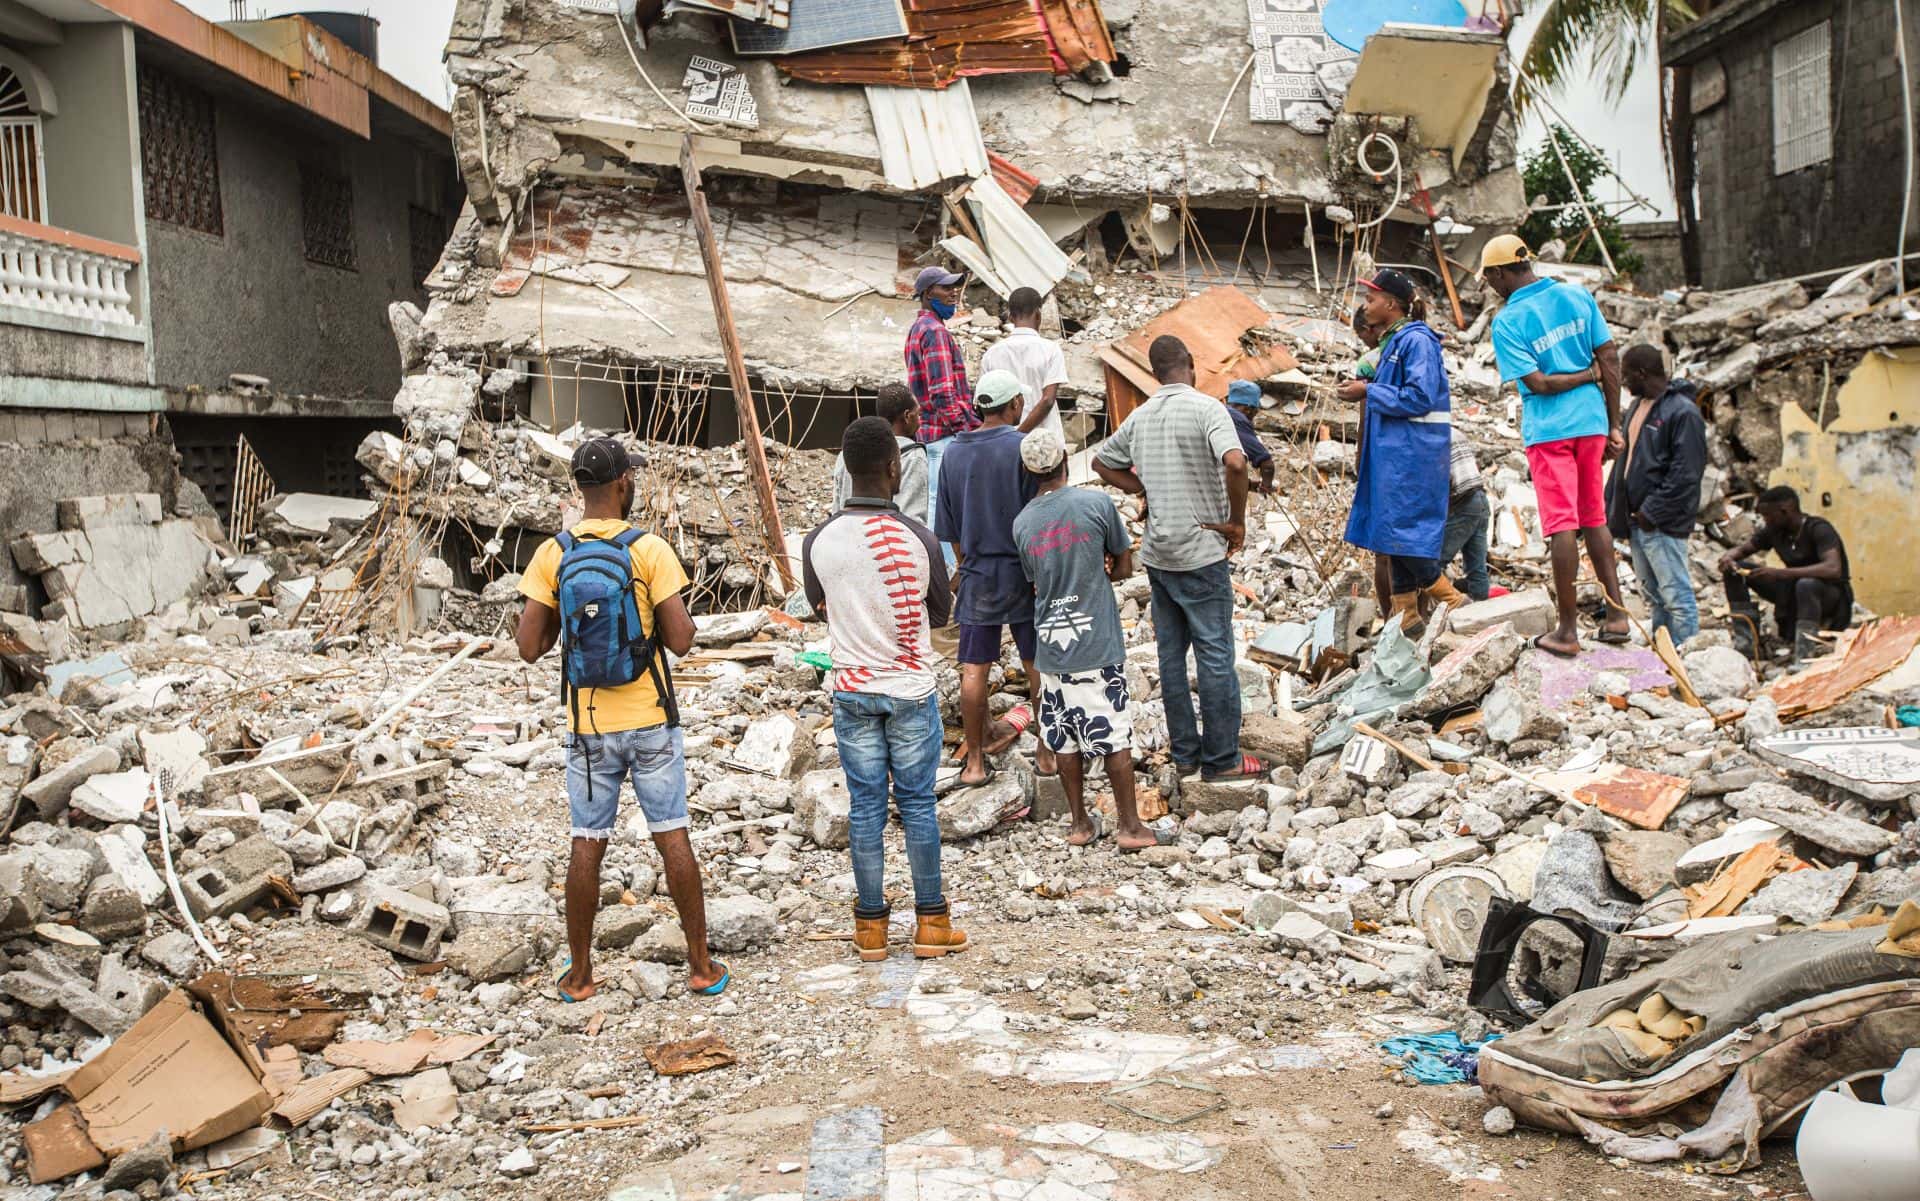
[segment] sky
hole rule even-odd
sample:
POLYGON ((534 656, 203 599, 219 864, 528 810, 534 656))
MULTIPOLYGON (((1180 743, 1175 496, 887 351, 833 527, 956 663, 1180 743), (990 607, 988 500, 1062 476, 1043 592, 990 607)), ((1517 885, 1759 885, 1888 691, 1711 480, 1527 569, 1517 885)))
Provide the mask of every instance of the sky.
MULTIPOLYGON (((1657 71, 1645 68, 1636 72, 1631 91, 1618 107, 1610 105, 1598 84, 1584 79, 1552 99, 1576 130, 1601 149, 1633 188, 1662 209, 1657 216, 1641 210, 1625 217, 1629 220, 1670 219, 1673 207, 1661 151, 1657 71)), ((443 104, 451 97, 441 57, 456 0, 312 0, 305 4, 283 0, 245 0, 251 17, 276 16, 295 11, 330 8, 369 13, 381 21, 381 66, 422 94, 443 104)), ((182 0, 189 8, 213 20, 230 19, 233 0, 182 0)), ((1529 150, 1545 145, 1546 124, 1541 118, 1529 118, 1522 130, 1522 149, 1529 150)), ((1544 5, 1522 19, 1511 41, 1517 54, 1544 11, 1544 5)), ((1609 181, 1596 190, 1606 200, 1624 198, 1620 188, 1609 181)))

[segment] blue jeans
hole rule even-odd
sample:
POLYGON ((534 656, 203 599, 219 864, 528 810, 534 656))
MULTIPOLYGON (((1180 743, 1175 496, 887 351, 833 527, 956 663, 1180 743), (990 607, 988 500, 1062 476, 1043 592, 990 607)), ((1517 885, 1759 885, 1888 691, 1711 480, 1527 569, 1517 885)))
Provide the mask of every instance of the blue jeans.
POLYGON ((1465 571, 1462 589, 1474 601, 1488 599, 1491 583, 1488 567, 1490 508, 1484 489, 1476 489, 1466 496, 1455 499, 1451 504, 1444 532, 1441 562, 1449 565, 1457 555, 1461 557, 1465 571))
MULTIPOLYGON (((926 443, 928 478, 928 518, 926 525, 931 529, 936 527, 938 511, 938 497, 942 464, 945 452, 955 440, 953 436, 926 443)), ((949 573, 956 567, 956 561, 950 544, 942 543, 942 550, 949 573)))
POLYGON ((857 894, 857 916, 880 917, 888 911, 884 893, 884 834, 890 785, 904 833, 917 910, 938 910, 943 903, 940 855, 941 842, 935 807, 934 781, 944 739, 936 692, 918 700, 904 700, 881 695, 838 691, 833 696, 833 725, 850 796, 849 843, 857 894))
POLYGON ((1631 533, 1631 558, 1650 610, 1654 629, 1665 627, 1676 645, 1684 642, 1699 631, 1699 618, 1688 565, 1686 540, 1661 533, 1634 529, 1631 533))
POLYGON ((1234 662, 1233 599, 1228 560, 1189 572, 1148 570, 1161 680, 1161 690, 1175 762, 1187 766, 1198 764, 1208 775, 1232 772, 1240 766, 1241 695, 1234 662), (1190 646, 1195 660, 1202 714, 1205 718, 1204 738, 1193 708, 1186 658, 1190 646))

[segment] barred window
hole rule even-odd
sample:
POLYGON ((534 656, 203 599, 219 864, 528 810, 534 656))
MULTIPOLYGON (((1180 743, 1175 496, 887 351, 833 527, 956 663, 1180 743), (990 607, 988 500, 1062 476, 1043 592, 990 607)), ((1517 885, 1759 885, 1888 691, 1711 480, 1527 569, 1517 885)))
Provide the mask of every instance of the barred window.
POLYGON ((409 234, 412 282, 419 287, 437 267, 448 237, 445 219, 439 214, 417 205, 409 205, 409 234))
POLYGON ((1832 160, 1830 22, 1822 22, 1773 46, 1772 57, 1774 170, 1778 176, 1832 160))
POLYGON ((347 175, 310 163, 302 163, 301 171, 302 228, 305 257, 311 262, 353 271, 357 266, 354 232, 354 206, 351 180, 347 175))
POLYGON ((147 218, 217 235, 224 234, 214 104, 205 91, 141 61, 137 81, 145 203, 147 218))

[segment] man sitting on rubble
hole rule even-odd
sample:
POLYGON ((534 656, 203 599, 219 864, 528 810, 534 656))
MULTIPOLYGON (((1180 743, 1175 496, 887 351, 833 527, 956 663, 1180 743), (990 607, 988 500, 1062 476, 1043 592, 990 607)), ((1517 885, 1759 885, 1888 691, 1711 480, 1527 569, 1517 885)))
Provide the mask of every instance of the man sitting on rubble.
POLYGON ((1041 741, 1053 751, 1072 816, 1068 845, 1084 847, 1101 836, 1097 816, 1089 812, 1083 795, 1087 760, 1102 757, 1114 797, 1119 848, 1125 853, 1156 845, 1156 836, 1140 822, 1136 804, 1124 638, 1112 584, 1132 575, 1132 539, 1110 495, 1098 490, 1068 487, 1066 444, 1056 432, 1043 428, 1025 435, 1021 448, 1023 464, 1037 482, 1038 493, 1015 521, 1014 532, 1026 574, 1034 582, 1038 648, 1035 661, 1041 673, 1039 720, 1041 741))
POLYGON ((1625 452, 1615 460, 1607 487, 1608 525, 1615 539, 1629 539, 1633 565, 1648 603, 1654 629, 1666 628, 1675 644, 1683 643, 1700 630, 1686 546, 1696 524, 1707 452, 1704 420, 1694 400, 1693 384, 1670 380, 1662 350, 1650 344, 1631 346, 1621 358, 1624 386, 1638 400, 1627 421, 1625 452))
POLYGON ((1249 779, 1263 775, 1261 761, 1240 752, 1241 694, 1235 667, 1230 559, 1244 544, 1248 478, 1247 458, 1224 405, 1194 388, 1195 370, 1191 352, 1179 337, 1162 334, 1149 347, 1149 366, 1162 386, 1103 443, 1093 461, 1094 470, 1111 487, 1147 498, 1148 510, 1140 554, 1148 570, 1162 694, 1176 769, 1183 778, 1198 773, 1210 782, 1249 779), (1197 670, 1204 734, 1194 708, 1186 661, 1191 648, 1197 670))
POLYGON ((981 424, 973 408, 964 355, 946 324, 956 313, 965 276, 929 265, 917 275, 913 291, 922 306, 908 332, 904 350, 908 384, 918 404, 920 416, 919 440, 926 448, 929 486, 928 513, 937 513, 942 459, 955 438, 981 424))
MULTIPOLYGON (((934 528, 941 541, 951 545, 957 567, 955 582, 960 633, 957 656, 961 675, 961 709, 966 742, 960 784, 969 787, 985 783, 995 774, 987 758, 1006 749, 1030 723, 1039 699, 1035 654, 1033 591, 1022 567, 1013 532, 1015 518, 1037 489, 1023 468, 1020 453, 1024 389, 1011 372, 993 371, 983 375, 975 401, 983 422, 979 428, 956 438, 942 466, 934 528), (1003 626, 1011 632, 1027 678, 1032 702, 1009 713, 1004 729, 989 741, 990 672, 1001 656, 1003 626)), ((1045 776, 1055 771, 1052 753, 1041 743, 1036 753, 1036 771, 1045 776)))
POLYGON ((1625 643, 1630 627, 1621 601, 1614 544, 1607 527, 1603 465, 1625 448, 1619 399, 1621 381, 1618 349, 1592 295, 1583 287, 1536 276, 1530 249, 1517 236, 1505 235, 1491 239, 1482 252, 1482 278, 1504 302, 1490 325, 1502 381, 1517 384, 1523 407, 1523 440, 1537 500, 1542 531, 1549 544, 1559 621, 1556 629, 1534 640, 1536 647, 1568 659, 1579 654, 1576 581, 1579 571, 1579 539, 1583 539, 1608 606, 1598 638, 1605 643, 1625 643))
POLYGON ((1008 296, 1007 314, 1014 330, 985 351, 980 364, 983 373, 995 370, 1008 370, 1021 380, 1025 397, 1024 416, 1020 424, 1021 433, 1048 427, 1065 440, 1064 426, 1057 407, 1058 388, 1069 381, 1064 354, 1059 345, 1041 334, 1039 328, 1044 299, 1037 290, 1022 286, 1008 296))
POLYGON ((538 661, 566 633, 562 654, 562 695, 569 714, 566 777, 573 840, 565 890, 566 929, 571 958, 555 984, 563 1002, 581 1002, 597 992, 591 959, 602 857, 615 828, 621 784, 629 779, 661 861, 687 947, 690 990, 710 996, 723 992, 729 980, 727 968, 709 958, 700 868, 690 847, 685 752, 664 653, 688 654, 695 629, 681 593, 690 583, 672 547, 658 536, 638 530, 627 521, 635 495, 634 466, 621 442, 606 437, 584 443, 572 456, 571 470, 584 502, 584 516, 564 535, 541 544, 523 575, 518 589, 527 599, 516 632, 517 649, 527 663, 538 661), (619 643, 614 610, 629 603, 641 640, 619 643), (600 687, 581 677, 580 663, 628 677, 630 682, 600 687), (619 550, 624 549, 631 583, 621 577, 619 550), (618 582, 619 596, 595 587, 618 582))
POLYGON ((1803 514, 1797 492, 1783 485, 1762 492, 1757 506, 1763 526, 1718 561, 1731 614, 1735 645, 1750 657, 1757 651, 1759 610, 1750 593, 1755 592, 1774 605, 1779 635, 1784 640, 1791 637, 1796 662, 1824 654, 1826 647, 1818 635, 1821 630, 1844 630, 1851 624, 1853 600, 1848 553, 1836 528, 1824 518, 1803 514), (1771 567, 1749 562, 1751 556, 1771 550, 1785 566, 1771 567))
POLYGON ((1385 268, 1362 284, 1369 290, 1365 305, 1369 326, 1385 329, 1374 380, 1351 379, 1338 386, 1340 399, 1361 402, 1362 439, 1358 457, 1356 492, 1345 535, 1347 542, 1389 557, 1391 613, 1400 617, 1403 634, 1419 636, 1434 588, 1443 578, 1441 555, 1448 511, 1451 422, 1450 392, 1437 334, 1413 314, 1417 297, 1410 278, 1385 268))
POLYGON ((804 539, 802 558, 806 598, 828 623, 833 667, 830 683, 834 728, 849 793, 849 846, 856 888, 855 947, 862 961, 886 960, 890 912, 885 893, 884 835, 890 789, 904 833, 918 916, 913 953, 923 959, 966 950, 966 934, 952 928, 943 891, 934 785, 944 739, 930 629, 946 625, 952 605, 949 584, 936 539, 925 526, 905 516, 891 498, 899 492, 902 460, 893 428, 876 416, 850 422, 843 436, 843 458, 854 483, 848 504, 804 539))
MULTIPOLYGON (((926 447, 917 440, 920 418, 917 403, 910 389, 900 383, 889 383, 878 390, 877 415, 892 427, 901 456, 902 470, 899 488, 893 499, 904 514, 923 524, 930 522, 928 454, 926 447)), ((833 512, 844 508, 852 494, 852 479, 842 454, 835 459, 833 512)))
POLYGON ((1250 380, 1235 380, 1229 386, 1226 401, 1243 453, 1247 459, 1250 471, 1257 471, 1260 479, 1250 487, 1264 495, 1272 495, 1275 490, 1275 463, 1273 455, 1255 429, 1252 419, 1261 407, 1261 390, 1257 382, 1250 380))

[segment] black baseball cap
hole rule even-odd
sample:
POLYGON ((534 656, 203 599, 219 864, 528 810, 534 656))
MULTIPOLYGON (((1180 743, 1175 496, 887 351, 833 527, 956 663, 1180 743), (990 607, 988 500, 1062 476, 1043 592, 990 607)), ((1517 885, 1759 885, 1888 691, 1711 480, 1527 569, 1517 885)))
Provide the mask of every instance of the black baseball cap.
POLYGON ((1370 280, 1359 281, 1367 288, 1393 296, 1406 306, 1412 306, 1415 295, 1415 287, 1411 280, 1400 272, 1390 269, 1382 269, 1370 280))
POLYGON ((631 471, 633 464, 624 445, 615 439, 603 437, 586 442, 575 451, 571 460, 571 473, 576 483, 583 487, 598 487, 610 485, 631 471))

